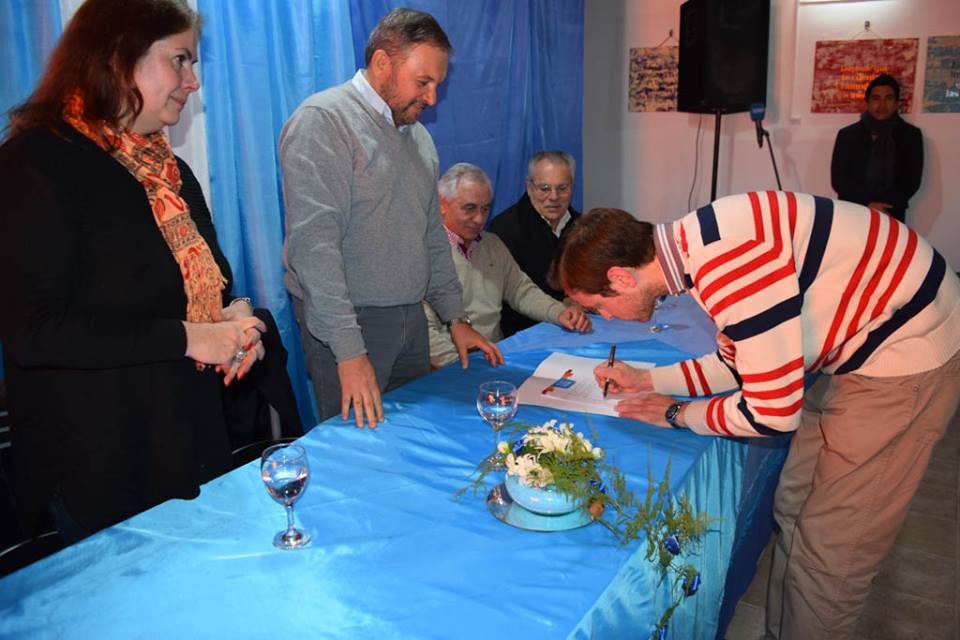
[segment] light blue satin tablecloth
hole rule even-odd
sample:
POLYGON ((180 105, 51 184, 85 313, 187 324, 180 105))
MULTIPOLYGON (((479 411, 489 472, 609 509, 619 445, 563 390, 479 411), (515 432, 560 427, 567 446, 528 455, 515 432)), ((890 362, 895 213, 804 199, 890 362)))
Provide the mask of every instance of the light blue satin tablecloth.
MULTIPOLYGON (((604 359, 614 338, 621 358, 670 363, 686 354, 661 340, 679 341, 692 352, 713 349, 710 329, 685 302, 668 311, 689 324, 674 333, 651 335, 642 324, 598 321, 595 333, 580 337, 543 324, 503 342, 509 364, 494 371, 476 355, 465 372, 455 364, 385 396, 388 421, 375 431, 359 430, 335 418, 318 426, 301 439, 310 456, 311 483, 296 507, 297 520, 314 536, 310 547, 289 553, 272 548, 272 536, 286 524, 282 508, 268 497, 254 462, 205 485, 197 500, 171 500, 0 581, 0 638, 490 638, 646 638, 670 600, 639 542, 623 549, 598 524, 567 532, 535 533, 510 527, 488 514, 483 493, 452 499, 455 491, 469 482, 476 463, 494 446, 494 436, 475 412, 475 390, 481 382, 500 378, 520 384, 552 349, 604 359)), ((733 605, 746 587, 771 526, 769 501, 785 452, 785 442, 710 438, 683 431, 657 429, 632 421, 523 406, 517 418, 534 424, 552 418, 572 421, 579 431, 597 430, 602 445, 639 494, 646 490, 648 470, 659 480, 669 459, 673 488, 687 492, 696 508, 719 518, 698 555, 689 559, 701 570, 704 585, 675 612, 669 638, 711 638, 723 631, 733 605)))

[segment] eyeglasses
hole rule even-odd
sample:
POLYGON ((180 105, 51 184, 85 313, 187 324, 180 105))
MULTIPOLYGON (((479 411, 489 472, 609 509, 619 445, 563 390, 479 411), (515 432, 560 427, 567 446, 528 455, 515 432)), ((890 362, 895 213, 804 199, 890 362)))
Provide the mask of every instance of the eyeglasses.
POLYGON ((568 193, 570 189, 570 184, 563 184, 554 186, 547 184, 535 184, 534 187, 540 194, 547 195, 551 193, 551 191, 555 191, 558 196, 562 196, 568 193))

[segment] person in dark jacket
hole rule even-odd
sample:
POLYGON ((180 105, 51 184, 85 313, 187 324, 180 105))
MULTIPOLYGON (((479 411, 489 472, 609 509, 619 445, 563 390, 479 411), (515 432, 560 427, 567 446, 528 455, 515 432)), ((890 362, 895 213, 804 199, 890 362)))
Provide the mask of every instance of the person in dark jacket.
POLYGON ((259 334, 267 329, 247 300, 228 298, 231 274, 197 184, 185 163, 174 156, 163 129, 177 122, 189 95, 199 89, 194 70, 200 17, 182 0, 87 0, 69 22, 34 93, 12 112, 8 137, 0 149, 0 190, 5 196, 0 216, 0 336, 4 346, 12 440, 11 486, 23 535, 33 536, 51 519, 67 544, 172 498, 195 498, 201 484, 230 469, 230 446, 220 390, 246 375, 265 352, 259 334))
POLYGON ((865 90, 865 110, 859 121, 840 130, 835 141, 831 166, 831 181, 839 199, 865 205, 904 221, 909 200, 919 188, 923 169, 923 143, 920 129, 902 120, 898 114, 900 87, 896 79, 887 74, 881 74, 871 81, 865 90))
MULTIPOLYGON (((540 289, 560 302, 564 300, 563 292, 552 287, 547 280, 547 273, 560 240, 580 214, 570 206, 574 186, 576 163, 571 155, 562 151, 541 151, 529 158, 526 191, 516 203, 498 214, 488 228, 502 240, 519 266, 540 289)), ((534 324, 538 321, 518 312, 505 303, 501 314, 501 329, 505 338, 534 324)))

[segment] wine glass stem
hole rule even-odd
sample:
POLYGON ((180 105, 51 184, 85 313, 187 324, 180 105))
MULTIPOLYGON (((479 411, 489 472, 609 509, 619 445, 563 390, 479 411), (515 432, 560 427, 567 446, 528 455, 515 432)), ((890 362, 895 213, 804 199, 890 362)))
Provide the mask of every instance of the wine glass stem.
POLYGON ((285 504, 285 508, 287 516, 287 530, 286 534, 289 536, 295 529, 294 518, 293 503, 286 505, 285 504))

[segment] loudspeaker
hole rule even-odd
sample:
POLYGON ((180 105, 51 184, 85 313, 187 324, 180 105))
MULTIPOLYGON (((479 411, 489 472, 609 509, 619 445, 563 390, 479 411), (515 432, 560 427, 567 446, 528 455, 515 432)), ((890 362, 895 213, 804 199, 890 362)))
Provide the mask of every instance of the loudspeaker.
POLYGON ((748 111, 751 103, 766 101, 767 53, 768 48, 770 0, 689 0, 681 5, 678 93, 678 110, 682 112, 707 113, 730 113, 748 111))

